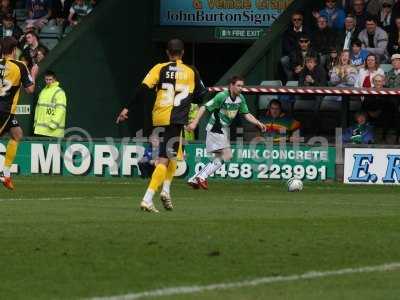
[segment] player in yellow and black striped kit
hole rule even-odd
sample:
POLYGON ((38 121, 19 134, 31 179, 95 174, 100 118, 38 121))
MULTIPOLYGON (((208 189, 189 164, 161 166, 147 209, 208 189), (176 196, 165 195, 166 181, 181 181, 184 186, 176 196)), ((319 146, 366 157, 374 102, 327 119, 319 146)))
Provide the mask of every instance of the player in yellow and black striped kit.
POLYGON ((37 66, 32 68, 32 74, 30 74, 26 66, 23 62, 16 60, 16 51, 18 43, 13 37, 5 37, 1 43, 2 53, 2 58, 0 61, 0 136, 8 132, 10 135, 10 139, 7 145, 5 159, 3 169, 3 175, 0 179, 5 187, 9 189, 15 189, 11 179, 10 169, 17 153, 18 144, 24 134, 15 117, 15 115, 21 87, 22 85, 27 93, 33 93, 35 88, 35 79, 38 71, 37 66))
MULTIPOLYGON (((153 196, 158 189, 163 183, 163 187, 160 197, 165 209, 171 210, 173 207, 170 195, 170 186, 176 170, 177 164, 177 156, 180 145, 183 128, 188 122, 188 116, 190 108, 192 102, 198 102, 207 91, 204 86, 196 69, 183 63, 182 58, 184 54, 184 45, 182 41, 178 39, 172 39, 168 43, 166 51, 170 62, 158 64, 152 68, 143 81, 135 99, 145 98, 149 90, 156 90, 156 99, 153 107, 152 116, 153 127, 162 127, 163 131, 160 137, 160 145, 158 163, 153 173, 150 183, 140 206, 142 210, 150 212, 158 212, 153 203, 153 196)), ((133 100, 128 107, 122 110, 117 119, 117 124, 128 119, 128 115, 131 111, 135 100, 133 100)))

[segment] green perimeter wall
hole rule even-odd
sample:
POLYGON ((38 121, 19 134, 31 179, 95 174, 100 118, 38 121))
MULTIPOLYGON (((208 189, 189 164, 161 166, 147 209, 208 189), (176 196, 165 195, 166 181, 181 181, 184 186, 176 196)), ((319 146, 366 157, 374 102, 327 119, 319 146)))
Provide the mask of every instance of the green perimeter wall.
MULTIPOLYGON (((60 81, 67 92, 68 104, 67 127, 80 127, 88 131, 93 137, 118 136, 125 136, 130 131, 134 131, 143 120, 143 114, 139 114, 129 122, 129 131, 127 125, 120 127, 115 124, 115 118, 124 103, 128 101, 135 91, 137 83, 144 77, 145 73, 153 64, 154 54, 151 38, 154 12, 153 1, 145 0, 139 1, 103 0, 90 16, 85 19, 82 24, 61 41, 40 66, 41 73, 48 69, 54 70, 58 75, 60 81)), ((26 135, 32 135, 33 109, 31 115, 22 115, 18 117, 24 129, 26 135)), ((19 104, 27 104, 34 103, 34 97, 24 95, 19 104)), ((39 84, 43 88, 43 81, 41 76, 39 84)))

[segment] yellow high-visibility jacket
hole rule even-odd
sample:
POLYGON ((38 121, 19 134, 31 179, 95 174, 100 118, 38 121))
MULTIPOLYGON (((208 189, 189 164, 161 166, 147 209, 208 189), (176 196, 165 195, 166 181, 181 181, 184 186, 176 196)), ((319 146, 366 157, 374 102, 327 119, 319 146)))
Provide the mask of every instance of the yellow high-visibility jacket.
POLYGON ((66 95, 63 89, 59 87, 59 82, 56 81, 50 85, 45 87, 41 92, 39 98, 36 108, 35 114, 34 129, 34 133, 40 135, 59 138, 64 136, 66 113, 66 108, 67 102, 66 95))

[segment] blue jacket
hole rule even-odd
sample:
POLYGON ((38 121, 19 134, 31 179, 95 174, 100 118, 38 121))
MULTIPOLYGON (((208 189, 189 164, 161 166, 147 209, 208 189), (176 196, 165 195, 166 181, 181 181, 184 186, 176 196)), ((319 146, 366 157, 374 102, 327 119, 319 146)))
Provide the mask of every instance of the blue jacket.
POLYGON ((374 136, 373 127, 368 124, 362 125, 360 125, 356 124, 351 127, 346 129, 343 134, 343 141, 344 143, 365 144, 369 144, 374 143, 374 136))
POLYGON ((333 12, 329 12, 327 8, 323 9, 319 12, 320 16, 325 17, 327 18, 328 22, 328 26, 334 29, 342 30, 344 28, 345 14, 344 10, 336 8, 333 12), (335 20, 332 20, 332 18, 335 14, 337 15, 335 20))

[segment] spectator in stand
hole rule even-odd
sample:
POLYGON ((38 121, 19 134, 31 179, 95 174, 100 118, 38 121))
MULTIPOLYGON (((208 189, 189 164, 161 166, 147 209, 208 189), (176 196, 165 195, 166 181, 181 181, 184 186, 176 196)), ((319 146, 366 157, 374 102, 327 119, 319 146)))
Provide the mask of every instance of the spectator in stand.
POLYGON ((366 11, 365 4, 364 0, 353 0, 351 14, 355 17, 356 21, 356 28, 357 32, 359 32, 365 28, 366 20, 367 16, 366 11))
POLYGON ((302 33, 299 38, 298 44, 298 48, 293 52, 289 55, 290 67, 290 72, 288 75, 288 80, 292 80, 296 79, 297 80, 299 79, 299 75, 303 69, 305 65, 305 60, 307 56, 313 56, 317 57, 317 52, 311 47, 311 43, 308 34, 302 33))
POLYGON ((377 17, 381 11, 382 5, 383 0, 365 0, 366 6, 366 11, 367 15, 375 16, 377 17))
POLYGON ((329 54, 327 60, 325 64, 325 70, 328 72, 330 70, 338 63, 339 59, 338 52, 336 48, 332 47, 333 48, 329 49, 329 54))
POLYGON ((359 70, 359 72, 357 80, 355 84, 355 87, 359 87, 368 88, 374 87, 374 84, 372 79, 377 75, 384 75, 384 71, 379 67, 379 62, 377 58, 374 54, 369 54, 366 59, 364 67, 359 70))
POLYGON ((366 112, 360 111, 355 114, 355 118, 356 124, 346 129, 343 134, 343 143, 364 144, 370 144, 374 143, 375 138, 374 137, 374 133, 373 128, 367 121, 368 116, 366 112))
POLYGON ((300 122, 282 112, 282 103, 278 100, 274 99, 269 103, 267 111, 265 115, 259 119, 266 127, 265 133, 260 133, 266 138, 272 138, 274 142, 286 141, 290 141, 292 142, 300 137, 300 130, 301 126, 300 122))
POLYGON ((392 9, 393 1, 391 0, 383 0, 379 15, 379 23, 378 21, 379 26, 383 29, 388 33, 390 33, 390 31, 392 24, 392 9))
POLYGON ((392 66, 393 68, 386 74, 387 80, 387 87, 392 88, 400 88, 400 54, 394 54, 391 56, 392 66))
POLYGON ((375 54, 379 58, 381 62, 387 61, 387 56, 388 36, 386 32, 381 28, 377 25, 377 21, 375 17, 369 16, 366 21, 366 29, 361 31, 358 37, 361 42, 363 47, 370 53, 375 54))
POLYGON ((357 32, 356 27, 356 21, 354 17, 350 15, 345 18, 345 23, 344 30, 340 31, 338 35, 337 42, 338 48, 346 50, 350 50, 352 40, 353 40, 358 37, 359 32, 357 32))
POLYGON ((328 26, 326 17, 320 16, 317 24, 318 28, 316 32, 313 33, 312 38, 312 43, 314 50, 318 53, 320 60, 321 65, 325 65, 329 51, 333 47, 335 47, 336 41, 336 32, 328 26))
POLYGON ((142 179, 143 178, 149 178, 151 177, 157 163, 157 160, 159 152, 159 140, 157 135, 151 135, 149 138, 150 145, 146 148, 142 158, 139 160, 138 164, 142 179))
POLYGON ((48 50, 46 46, 40 44, 40 40, 38 35, 35 32, 31 31, 25 34, 25 37, 26 43, 23 50, 23 55, 26 59, 28 62, 28 68, 30 69, 34 65, 38 63, 37 58, 38 51, 39 47, 43 48, 44 49, 48 52, 48 50))
MULTIPOLYGON (((340 55, 338 62, 329 72, 329 85, 335 87, 354 87, 356 80, 357 80, 358 72, 356 68, 350 64, 350 52, 347 50, 343 50, 340 55)), ((326 96, 325 99, 330 100, 334 100, 339 101, 343 100, 341 96, 326 96)))
POLYGON ((289 55, 294 52, 295 52, 298 46, 300 36, 304 33, 309 35, 309 31, 304 27, 303 22, 303 16, 301 12, 296 12, 292 14, 290 27, 286 30, 283 36, 282 43, 282 52, 283 56, 281 59, 281 63, 284 71, 288 80, 293 80, 292 71, 290 65, 290 60, 289 55))
POLYGON ((0 3, 0 22, 6 17, 11 16, 14 20, 15 18, 15 13, 13 8, 10 2, 10 0, 1 0, 0 3))
POLYGON ((73 0, 53 0, 52 7, 52 18, 56 19, 57 24, 64 27, 67 26, 67 22, 69 15, 70 9, 73 2, 73 0))
POLYGON ((366 59, 368 56, 368 51, 362 48, 362 44, 360 40, 356 39, 351 42, 351 44, 350 63, 357 68, 362 68, 365 64, 366 59))
POLYGON ((27 25, 32 25, 39 29, 43 27, 48 21, 51 16, 51 0, 27 0, 26 5, 28 12, 28 18, 26 21, 27 25))
POLYGON ((358 72, 356 68, 350 64, 350 52, 347 50, 343 50, 339 57, 339 60, 336 66, 333 67, 329 72, 329 85, 339 87, 353 87, 357 81, 358 72))
POLYGON ((389 35, 388 50, 389 55, 392 56, 393 54, 400 53, 400 16, 394 20, 394 28, 391 30, 389 35))
POLYGON ((392 19, 391 23, 394 24, 394 20, 398 17, 400 17, 400 0, 395 0, 393 5, 392 12, 392 19))
POLYGON ((92 5, 87 3, 86 4, 84 0, 75 0, 70 9, 70 13, 68 19, 69 22, 71 26, 75 26, 81 21, 83 17, 87 16, 92 10, 93 9, 92 5))
MULTIPOLYGON (((299 86, 311 86, 315 87, 320 86, 327 86, 327 76, 325 70, 322 66, 318 65, 318 57, 307 57, 305 67, 300 74, 299 86)), ((312 121, 312 127, 315 128, 315 134, 318 134, 320 126, 319 126, 321 121, 320 118, 319 111, 323 98, 322 96, 315 96, 314 107, 312 121)), ((311 99, 308 95, 306 98, 311 99)))
POLYGON ((40 46, 37 48, 37 52, 36 59, 37 63, 39 63, 47 56, 48 52, 48 50, 42 46, 40 46))
POLYGON ((326 86, 327 82, 326 78, 327 78, 324 68, 319 65, 318 64, 318 58, 315 56, 310 56, 306 58, 305 62, 305 66, 301 72, 299 76, 299 86, 326 86))
POLYGON ((345 12, 341 9, 336 7, 336 0, 325 0, 325 7, 319 12, 319 16, 325 17, 327 19, 327 23, 330 28, 337 30, 342 30, 344 26, 345 12))
POLYGON ((0 38, 10 37, 10 36, 14 37, 18 42, 23 35, 23 32, 21 28, 18 27, 15 23, 14 19, 11 15, 7 15, 2 19, 2 23, 0 26, 0 38))
MULTIPOLYGON (((387 80, 386 81, 386 86, 389 88, 395 88, 400 89, 400 54, 393 54, 391 58, 393 69, 389 71, 386 75, 387 80)), ((392 117, 392 123, 396 129, 398 139, 400 135, 400 117, 399 106, 400 102, 397 96, 391 98, 389 98, 392 104, 393 109, 388 112, 386 112, 390 109, 385 109, 384 113, 392 117)))
MULTIPOLYGON (((366 96, 364 100, 363 98, 362 105, 362 109, 367 112, 371 120, 375 123, 376 123, 382 112, 382 108, 389 103, 386 102, 387 98, 383 96, 378 95, 376 96, 366 96)), ((385 76, 381 74, 377 74, 372 78, 373 86, 374 88, 379 90, 380 89, 384 88, 385 82, 385 76)), ((384 135, 386 135, 386 132, 384 132, 384 135)))

